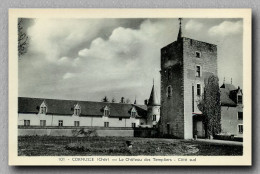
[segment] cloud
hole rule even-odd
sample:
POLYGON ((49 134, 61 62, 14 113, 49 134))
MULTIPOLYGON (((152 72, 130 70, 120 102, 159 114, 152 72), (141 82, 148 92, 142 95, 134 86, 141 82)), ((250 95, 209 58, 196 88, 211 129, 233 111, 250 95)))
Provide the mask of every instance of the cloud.
POLYGON ((242 33, 242 29, 243 25, 242 21, 230 22, 232 21, 224 21, 218 25, 211 27, 208 32, 209 32, 209 35, 214 36, 220 36, 224 37, 225 36, 238 34, 242 33))
MULTIPOLYGON (((140 20, 130 19, 38 19, 28 28, 30 37, 30 46, 28 51, 19 62, 19 96, 67 99, 88 100, 98 101, 106 95, 110 98, 115 97, 118 102, 122 96, 133 100, 136 95, 139 104, 149 97, 153 78, 155 78, 155 86, 159 97, 160 95, 160 49, 176 40, 178 32, 179 26, 177 19, 144 19, 140 20)), ((204 33, 210 29, 215 32, 219 29, 222 23, 218 25, 219 21, 224 21, 225 19, 196 20, 192 19, 186 23, 184 34, 192 38, 207 42, 218 43, 218 48, 219 74, 224 77, 228 73, 231 77, 242 72, 237 69, 230 71, 230 65, 236 61, 240 64, 242 57, 240 44, 231 44, 242 42, 239 35, 233 35, 227 38, 219 37, 209 37, 204 33)), ((230 22, 235 26, 236 22, 230 22)))
MULTIPOLYGON (((32 40, 30 50, 24 59, 24 63, 20 63, 20 78, 19 83, 21 83, 19 93, 24 96, 43 97, 90 100, 97 100, 106 94, 110 98, 114 97, 119 100, 123 96, 129 98, 139 95, 139 101, 149 97, 153 77, 159 84, 160 80, 160 49, 164 46, 172 42, 176 37, 175 35, 178 29, 177 21, 170 19, 149 19, 137 21, 138 26, 129 28, 135 24, 134 20, 130 19, 126 19, 122 23, 122 19, 96 20, 70 20, 38 19, 33 26, 29 27, 29 34, 32 40), (31 90, 36 88, 25 84, 39 84, 41 87, 41 91, 31 90), (41 78, 30 76, 30 78, 26 77, 36 72, 41 78), (33 62, 35 65, 30 68, 25 68, 33 62), (71 47, 75 53, 73 56, 70 52, 71 47), (127 24, 129 20, 131 24, 127 24), (107 29, 111 30, 108 33, 107 29)), ((159 94, 160 87, 156 86, 159 94)))
POLYGON ((203 24, 199 22, 192 19, 193 20, 189 20, 186 24, 185 26, 185 30, 186 30, 190 32, 191 31, 196 32, 202 29, 203 28, 203 24))
POLYGON ((63 79, 66 79, 71 78, 75 76, 75 74, 71 73, 66 73, 65 75, 64 73, 63 79))

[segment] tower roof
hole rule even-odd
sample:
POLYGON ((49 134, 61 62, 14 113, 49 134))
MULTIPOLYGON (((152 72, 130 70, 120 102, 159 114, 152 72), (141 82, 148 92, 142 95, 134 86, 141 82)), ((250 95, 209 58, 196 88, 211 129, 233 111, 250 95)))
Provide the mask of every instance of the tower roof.
POLYGON ((154 88, 154 84, 153 84, 151 92, 150 97, 148 101, 148 105, 151 106, 160 106, 159 102, 158 102, 154 88))
POLYGON ((181 27, 182 22, 181 24, 182 18, 179 18, 179 22, 180 20, 179 24, 180 26, 179 27, 179 31, 178 35, 177 40, 180 40, 182 37, 182 25, 181 27))

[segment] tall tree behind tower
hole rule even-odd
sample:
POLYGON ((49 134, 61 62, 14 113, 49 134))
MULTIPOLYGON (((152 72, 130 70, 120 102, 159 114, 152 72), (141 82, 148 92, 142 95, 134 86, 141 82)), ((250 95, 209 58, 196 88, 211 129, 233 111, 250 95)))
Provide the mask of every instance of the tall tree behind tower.
POLYGON ((202 96, 202 99, 199 101, 198 106, 199 109, 205 117, 204 123, 207 137, 212 136, 213 136, 221 132, 221 110, 220 95, 219 84, 219 80, 217 76, 212 75, 206 80, 205 81, 205 85, 204 92, 202 96))

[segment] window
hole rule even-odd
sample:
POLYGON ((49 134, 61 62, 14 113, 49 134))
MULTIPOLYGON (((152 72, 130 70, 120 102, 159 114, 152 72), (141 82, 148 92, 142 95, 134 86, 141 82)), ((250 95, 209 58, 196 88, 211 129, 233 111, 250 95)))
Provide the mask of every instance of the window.
POLYGON ((172 88, 173 87, 169 86, 167 88, 167 97, 171 97, 172 95, 172 88))
POLYGON ((238 112, 238 120, 243 120, 243 112, 238 112))
POLYGON ((192 112, 194 112, 194 85, 192 85, 192 112))
POLYGON ((109 116, 109 110, 107 106, 104 108, 104 116, 109 116))
POLYGON ((241 135, 243 132, 243 125, 238 125, 238 131, 241 135))
POLYGON ((79 116, 80 114, 80 109, 74 109, 74 115, 75 115, 79 116))
POLYGON ((75 127, 79 127, 80 126, 80 122, 78 121, 74 121, 74 125, 75 127))
POLYGON ((132 117, 135 117, 136 115, 136 111, 132 111, 131 114, 132 117))
POLYGON ((40 126, 46 126, 46 120, 40 120, 40 126))
POLYGON ((122 121, 122 117, 119 117, 119 121, 122 121))
POLYGON ((75 104, 77 105, 74 107, 74 114, 75 116, 79 116, 81 111, 81 106, 80 108, 79 104, 75 104))
POLYGON ((135 128, 136 127, 136 123, 132 123, 132 127, 135 128))
POLYGON ((201 85, 199 84, 197 84, 197 95, 200 96, 201 94, 201 85))
POLYGON ((153 125, 153 128, 156 128, 156 125, 153 125))
POLYGON ((24 126, 30 126, 30 120, 24 120, 24 126))
POLYGON ((201 75, 201 67, 200 66, 196 66, 196 77, 200 77, 201 75))
POLYGON ((46 114, 47 112, 47 107, 45 103, 45 101, 42 101, 44 102, 40 105, 40 109, 39 113, 42 114, 46 114))
POLYGON ((200 58, 201 57, 201 53, 197 51, 194 53, 196 54, 196 58, 200 58))
POLYGON ((236 103, 241 104, 242 104, 242 95, 239 95, 237 96, 238 102, 236 103))
POLYGON ((58 122, 58 126, 63 126, 63 120, 59 120, 58 122))
POLYGON ((153 121, 156 121, 156 115, 153 115, 152 118, 153 121))
POLYGON ((172 79, 171 78, 171 69, 168 69, 168 75, 167 73, 168 77, 168 80, 172 79))
POLYGON ((141 123, 142 126, 144 123, 141 123))
POLYGON ((42 114, 46 114, 46 110, 47 110, 46 106, 40 108, 40 113, 42 114))
POLYGON ((109 122, 104 122, 104 127, 109 127, 109 122))

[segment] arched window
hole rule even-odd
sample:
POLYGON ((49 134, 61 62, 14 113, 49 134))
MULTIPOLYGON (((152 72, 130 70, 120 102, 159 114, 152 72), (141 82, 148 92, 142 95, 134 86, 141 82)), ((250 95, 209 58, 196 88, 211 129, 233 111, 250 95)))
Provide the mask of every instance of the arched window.
POLYGON ((171 85, 169 85, 166 90, 167 92, 166 93, 167 97, 171 97, 172 95, 172 89, 171 85))
POLYGON ((42 114, 46 114, 47 112, 47 107, 44 101, 43 102, 40 106, 40 108, 39 113, 42 114))
POLYGON ((74 114, 75 116, 79 116, 81 112, 81 108, 78 103, 74 108, 74 114))

